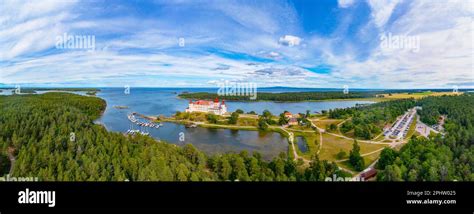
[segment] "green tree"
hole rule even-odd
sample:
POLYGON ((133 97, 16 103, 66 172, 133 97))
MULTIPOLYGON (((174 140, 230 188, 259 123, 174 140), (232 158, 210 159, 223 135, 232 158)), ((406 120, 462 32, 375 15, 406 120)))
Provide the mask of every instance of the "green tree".
POLYGON ((207 114, 207 120, 211 123, 216 124, 218 120, 218 116, 214 114, 207 114))
POLYGON ((337 129, 337 125, 333 123, 331 123, 328 128, 328 130, 332 131, 336 131, 337 129))
POLYGON ((219 174, 221 179, 224 180, 229 180, 232 172, 232 167, 227 159, 228 158, 222 157, 220 161, 219 174))
POLYGON ((259 117, 258 122, 258 127, 259 129, 264 131, 268 129, 268 125, 266 121, 263 117, 259 117))
POLYGON ((336 158, 340 160, 345 158, 347 155, 345 151, 341 150, 336 154, 336 158))
POLYGON ((272 118, 273 115, 272 114, 269 110, 264 110, 262 115, 264 119, 268 120, 272 118))
POLYGON ((393 163, 397 157, 398 153, 394 150, 389 148, 384 148, 381 153, 380 156, 380 157, 376 165, 376 168, 379 169, 383 169, 387 166, 393 164, 393 163))
POLYGON ((238 120, 239 116, 239 113, 235 112, 233 112, 229 118, 228 122, 230 123, 228 124, 236 124, 238 120))
POLYGON ((284 125, 288 123, 288 119, 286 117, 284 113, 282 113, 279 115, 279 119, 278 124, 280 125, 284 125))
POLYGON ((354 168, 355 169, 359 171, 363 170, 365 166, 364 159, 361 157, 360 152, 360 147, 358 144, 357 140, 354 140, 353 147, 349 155, 349 161, 350 163, 354 168))
POLYGON ((235 179, 241 181, 246 181, 250 180, 250 178, 247 171, 246 166, 242 157, 238 156, 236 157, 235 158, 233 168, 232 177, 235 181, 235 179))

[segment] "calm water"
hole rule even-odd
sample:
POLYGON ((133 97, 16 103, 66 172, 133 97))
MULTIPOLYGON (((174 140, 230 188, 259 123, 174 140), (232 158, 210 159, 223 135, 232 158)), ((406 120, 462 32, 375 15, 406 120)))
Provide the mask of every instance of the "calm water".
POLYGON ((295 137, 296 142, 299 150, 303 153, 307 152, 308 151, 308 147, 306 141, 303 136, 297 136, 299 137, 295 137))
MULTIPOLYGON (((238 152, 243 150, 260 152, 265 159, 270 159, 276 156, 281 152, 287 152, 288 148, 288 140, 278 133, 263 133, 255 131, 232 130, 222 129, 192 128, 186 128, 182 125, 171 123, 164 123, 164 126, 157 129, 147 128, 151 136, 159 140, 164 140, 170 143, 181 145, 191 143, 199 149, 207 153, 212 154, 228 152, 238 152)), ((131 89, 130 94, 125 94, 124 89, 118 88, 104 88, 96 95, 106 100, 107 104, 106 110, 101 118, 97 122, 103 124, 108 130, 112 131, 125 132, 131 125, 127 118, 127 114, 134 112, 152 116, 161 115, 169 116, 173 114, 177 111, 184 111, 188 104, 188 100, 181 99, 177 98, 177 94, 186 91, 191 92, 202 91, 217 92, 213 89, 173 89, 141 88, 131 89), (117 109, 112 106, 128 106, 128 109, 117 109)), ((230 111, 241 109, 246 112, 253 111, 260 113, 266 109, 270 110, 273 114, 278 114, 286 110, 293 112, 305 112, 307 109, 313 112, 335 108, 353 107, 357 103, 372 103, 367 101, 332 101, 328 102, 299 102, 287 103, 265 102, 226 102, 230 111)), ((277 89, 279 93, 283 89, 277 89)))

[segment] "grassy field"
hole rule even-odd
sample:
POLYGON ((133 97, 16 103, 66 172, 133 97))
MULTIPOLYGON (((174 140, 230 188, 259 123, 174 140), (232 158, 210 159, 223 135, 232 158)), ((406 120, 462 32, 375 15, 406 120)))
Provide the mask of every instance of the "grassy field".
POLYGON ((238 120, 237 125, 244 126, 257 126, 258 124, 258 123, 257 119, 245 117, 239 117, 238 120))
POLYGON ((414 135, 416 131, 417 115, 415 115, 413 119, 412 123, 411 123, 406 136, 405 139, 409 139, 414 135))
MULTIPOLYGON (((381 151, 374 153, 363 157, 365 165, 365 169, 366 168, 376 160, 377 160, 381 152, 381 151)), ((355 172, 357 172, 349 162, 349 160, 337 163, 340 166, 355 172)))
POLYGON ((335 124, 336 125, 342 122, 344 120, 340 119, 325 119, 321 120, 313 120, 313 123, 317 126, 319 127, 327 130, 331 124, 335 124))
POLYGON ((257 127, 249 126, 242 126, 230 125, 212 124, 206 123, 204 124, 199 124, 199 126, 207 128, 225 129, 238 130, 245 130, 254 131, 258 131, 258 129, 257 127))
POLYGON ((381 94, 385 97, 382 98, 391 99, 404 99, 409 98, 420 99, 427 96, 434 96, 453 95, 459 95, 463 93, 461 92, 457 93, 449 92, 438 92, 424 91, 426 92, 410 93, 392 93, 391 95, 389 94, 381 94))
MULTIPOLYGON (((342 150, 348 155, 353 146, 354 141, 339 137, 327 134, 328 133, 323 133, 323 143, 321 151, 319 155, 321 160, 322 159, 333 161, 337 160, 336 155, 342 150)), ((361 149, 360 153, 363 154, 368 153, 382 148, 388 145, 376 144, 372 144, 359 142, 360 147, 361 149)))
POLYGON ((385 139, 385 135, 381 134, 379 136, 372 140, 375 141, 383 141, 385 139))

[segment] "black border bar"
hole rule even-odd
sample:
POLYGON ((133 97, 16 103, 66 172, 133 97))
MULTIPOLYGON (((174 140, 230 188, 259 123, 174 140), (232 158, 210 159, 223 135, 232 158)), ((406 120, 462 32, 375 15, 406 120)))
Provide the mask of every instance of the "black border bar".
POLYGON ((197 208, 249 207, 260 208, 288 208, 292 207, 307 208, 435 208, 470 208, 474 205, 472 201, 474 186, 474 182, 342 182, 0 182, 0 212, 6 208, 50 208, 45 204, 18 204, 18 191, 32 190, 39 191, 55 191, 56 208, 197 208), (422 204, 412 205, 406 203, 408 199, 425 199, 456 200, 455 204, 422 204), (407 191, 418 192, 431 192, 429 196, 419 196, 407 195, 407 191), (434 191, 447 192, 455 192, 455 195, 433 195, 434 191))

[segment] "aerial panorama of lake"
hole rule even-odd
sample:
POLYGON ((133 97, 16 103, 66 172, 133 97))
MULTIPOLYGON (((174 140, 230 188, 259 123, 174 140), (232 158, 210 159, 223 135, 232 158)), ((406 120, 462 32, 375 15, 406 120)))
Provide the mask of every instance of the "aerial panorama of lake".
MULTIPOLYGON (((261 153, 263 158, 270 159, 282 152, 287 152, 288 148, 288 143, 286 138, 278 133, 272 132, 266 132, 220 129, 198 128, 186 128, 182 125, 173 123, 163 123, 164 126, 157 129, 148 127, 147 131, 156 139, 179 145, 192 144, 199 149, 209 154, 223 153, 228 152, 239 152, 246 149, 249 153, 255 151, 261 153)), ((188 100, 178 98, 177 95, 183 92, 211 92, 216 93, 216 89, 198 89, 194 88, 190 89, 176 88, 132 88, 129 94, 124 93, 124 88, 102 88, 97 96, 105 99, 107 103, 107 107, 103 115, 97 122, 103 124, 109 131, 126 132, 133 124, 128 120, 127 115, 133 112, 151 116, 162 115, 170 116, 177 111, 184 111, 188 104, 188 100), (127 106, 128 108, 119 109, 113 106, 127 106)), ((294 113, 301 112, 308 110, 312 112, 319 112, 330 109, 351 107, 356 105, 357 103, 361 104, 374 103, 369 101, 352 101, 295 102, 235 102, 227 101, 228 111, 234 111, 239 108, 246 112, 253 111, 260 113, 267 109, 274 114, 279 114, 286 110, 294 113)), ((271 92, 284 92, 285 90, 281 88, 273 89, 269 88, 258 91, 271 92)), ((309 91, 312 89, 300 89, 300 91, 309 91)))
MULTIPOLYGON (((239 152, 246 149, 249 153, 257 150, 264 159, 268 160, 283 152, 288 152, 288 140, 279 133, 224 129, 196 128, 185 128, 184 125, 166 122, 159 128, 146 128, 152 138, 178 145, 192 144, 203 152, 210 154, 233 152, 239 152)), ((107 107, 102 117, 95 121, 105 126, 106 130, 125 133, 129 128, 140 129, 128 120, 127 115, 134 112, 150 116, 164 115, 169 116, 179 111, 184 111, 188 104, 188 100, 178 98, 177 95, 184 92, 207 92, 216 93, 218 89, 206 88, 132 88, 129 94, 124 93, 124 88, 102 88, 96 95, 106 100, 107 107), (125 106, 128 108, 117 108, 113 106, 125 106)), ((260 114, 266 109, 277 115, 287 110, 293 113, 305 113, 307 109, 314 113, 336 108, 352 107, 358 104, 374 103, 370 101, 339 101, 301 102, 271 102, 267 101, 253 102, 241 102, 225 101, 229 112, 240 108, 246 112, 254 111, 260 114)), ((334 91, 334 89, 274 88, 261 88, 258 92, 273 92, 271 93, 310 91, 334 91)), ((301 150, 305 150, 304 139, 297 139, 298 146, 301 150)), ((12 95, 12 89, 2 89, 0 95, 12 95)), ((71 92, 72 94, 87 95, 84 91, 71 92)), ((39 90, 37 94, 51 92, 51 90, 39 90)))

